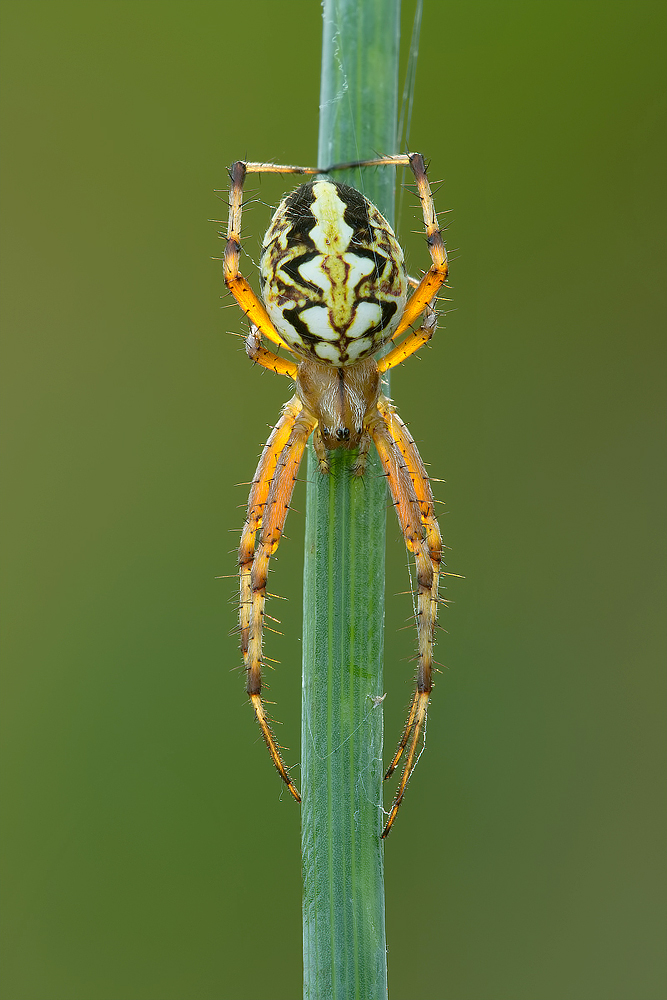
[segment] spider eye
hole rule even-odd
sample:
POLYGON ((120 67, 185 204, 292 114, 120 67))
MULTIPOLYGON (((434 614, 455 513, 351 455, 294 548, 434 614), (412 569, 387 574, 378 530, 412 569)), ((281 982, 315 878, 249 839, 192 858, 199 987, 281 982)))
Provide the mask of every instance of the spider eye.
POLYGON ((350 432, 349 428, 338 428, 336 435, 338 440, 348 440, 350 436, 350 432))

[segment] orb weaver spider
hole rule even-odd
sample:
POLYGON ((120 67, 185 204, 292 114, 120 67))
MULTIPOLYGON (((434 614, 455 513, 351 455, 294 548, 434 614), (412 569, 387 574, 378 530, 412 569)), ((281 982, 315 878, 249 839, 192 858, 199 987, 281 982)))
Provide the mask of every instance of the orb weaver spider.
POLYGON ((337 448, 358 449, 353 474, 363 476, 371 440, 378 452, 406 543, 416 562, 418 587, 416 613, 418 636, 418 663, 416 687, 400 742, 384 778, 390 778, 405 752, 402 776, 382 833, 384 839, 392 827, 414 765, 432 688, 433 650, 442 544, 429 479, 415 443, 389 398, 381 392, 381 375, 409 357, 431 339, 436 327, 435 299, 448 274, 447 258, 421 153, 415 153, 337 165, 326 170, 241 161, 232 164, 228 228, 223 267, 225 284, 251 323, 245 349, 251 360, 296 382, 296 390, 266 442, 253 481, 239 550, 241 646, 247 678, 247 691, 274 765, 296 801, 301 798, 283 762, 262 701, 263 624, 269 560, 278 547, 303 451, 311 435, 322 474, 329 473, 328 451, 337 448), (324 176, 337 168, 408 165, 415 177, 432 264, 419 282, 407 277, 402 250, 391 228, 378 209, 357 190, 324 176), (260 266, 262 303, 239 271, 243 185, 247 173, 271 172, 318 176, 296 188, 279 204, 264 238, 260 266), (407 333, 403 340, 376 361, 378 349, 407 333), (279 356, 262 343, 262 338, 287 352, 288 358, 279 356), (408 284, 415 288, 408 299, 408 284))

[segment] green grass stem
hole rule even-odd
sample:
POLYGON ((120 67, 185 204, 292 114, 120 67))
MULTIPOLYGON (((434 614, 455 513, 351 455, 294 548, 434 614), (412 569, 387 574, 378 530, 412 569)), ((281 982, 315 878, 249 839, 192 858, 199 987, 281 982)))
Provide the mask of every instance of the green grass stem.
MULTIPOLYGON (((382 729, 385 525, 387 502, 386 483, 374 448, 363 481, 350 475, 355 453, 341 450, 330 453, 331 474, 322 476, 311 446, 308 451, 304 600, 302 735, 302 816, 304 995, 307 1000, 387 1000, 382 828, 382 729)), ((321 166, 395 152, 396 130, 400 0, 325 0, 318 161, 321 166)), ((359 188, 393 222, 396 177, 392 168, 342 172, 336 177, 359 188)))

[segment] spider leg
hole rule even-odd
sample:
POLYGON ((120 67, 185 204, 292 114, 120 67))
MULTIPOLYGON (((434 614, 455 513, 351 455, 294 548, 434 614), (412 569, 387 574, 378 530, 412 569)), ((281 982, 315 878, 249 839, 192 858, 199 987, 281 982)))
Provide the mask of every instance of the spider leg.
POLYGON ((241 161, 244 165, 247 173, 275 173, 286 174, 309 175, 315 175, 321 172, 319 168, 315 167, 307 167, 292 165, 284 165, 265 162, 241 161))
POLYGON ((313 444, 317 459, 318 459, 320 470, 323 474, 328 474, 329 470, 329 462, 326 448, 320 428, 319 426, 315 428, 313 435, 313 444))
POLYGON ((246 353, 251 360, 272 371, 277 374, 286 375, 296 381, 298 366, 295 362, 280 357, 269 350, 262 345, 260 331, 255 325, 251 323, 250 331, 246 339, 246 353))
POLYGON ((403 362, 431 339, 437 326, 437 314, 432 302, 425 306, 422 326, 418 329, 411 331, 407 337, 398 345, 378 360, 377 367, 380 372, 384 372, 403 362))
POLYGON ((396 339, 408 329, 432 301, 447 277, 448 271, 447 257, 434 205, 432 193, 427 177, 423 155, 418 152, 389 156, 364 161, 336 164, 328 168, 327 172, 337 169, 348 169, 354 167, 381 166, 409 166, 414 175, 421 204, 428 246, 432 261, 432 265, 420 281, 415 291, 406 304, 401 320, 391 339, 396 339))
POLYGON ((367 433, 361 436, 358 448, 356 461, 352 469, 352 474, 359 478, 363 477, 366 469, 368 455, 371 443, 371 435, 367 433))
POLYGON ((407 547, 414 554, 417 568, 418 593, 417 598, 418 664, 416 688, 398 749, 384 778, 392 774, 404 752, 406 756, 398 787, 382 836, 386 838, 390 831, 403 798, 410 777, 415 765, 419 740, 424 727, 432 684, 433 638, 437 609, 437 596, 442 543, 434 512, 433 498, 428 477, 414 442, 406 427, 386 397, 381 397, 378 403, 378 419, 371 422, 369 428, 384 469, 407 547))
MULTIPOLYGON (((388 399, 382 395, 378 402, 378 409, 396 446, 401 453, 417 499, 426 542, 433 569, 433 579, 431 591, 430 619, 427 623, 430 633, 431 646, 433 642, 433 632, 436 620, 438 588, 442 555, 442 540, 435 514, 434 502, 429 478, 414 441, 406 426, 388 399)), ((395 769, 406 746, 413 726, 419 693, 417 688, 410 710, 404 731, 395 755, 385 774, 385 779, 389 778, 395 769)))
POLYGON ((247 674, 247 691, 273 762, 294 798, 300 802, 300 796, 285 767, 261 698, 261 680, 263 624, 269 562, 279 543, 305 445, 316 424, 316 419, 304 411, 296 396, 284 407, 283 415, 269 439, 261 459, 250 496, 247 521, 242 538, 239 561, 241 582, 241 640, 247 674), (253 551, 255 536, 261 524, 261 534, 257 548, 253 551))
POLYGON ((284 405, 280 419, 272 431, 263 450, 253 481, 248 503, 246 521, 243 529, 239 551, 240 593, 240 622, 241 648, 245 664, 247 668, 249 631, 252 606, 252 594, 250 579, 257 531, 261 528, 263 514, 277 463, 290 437, 296 420, 302 409, 301 401, 296 396, 284 405))
POLYGON ((242 161, 236 161, 230 169, 231 187, 230 192, 227 240, 223 257, 223 274, 226 285, 250 321, 267 339, 293 353, 274 327, 264 306, 240 272, 239 265, 241 245, 240 238, 241 229, 243 185, 248 168, 265 167, 261 164, 247 164, 242 161))

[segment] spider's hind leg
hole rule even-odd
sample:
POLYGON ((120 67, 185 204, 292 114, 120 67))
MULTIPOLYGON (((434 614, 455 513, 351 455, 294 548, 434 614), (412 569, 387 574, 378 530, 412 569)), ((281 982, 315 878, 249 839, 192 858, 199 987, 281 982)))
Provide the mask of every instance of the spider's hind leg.
POLYGON ((405 761, 396 794, 382 834, 383 839, 390 832, 416 761, 420 736, 424 730, 429 699, 432 688, 433 651, 442 545, 440 533, 434 512, 434 503, 429 480, 415 444, 405 425, 387 398, 382 395, 377 405, 378 417, 369 427, 384 469, 407 547, 414 554, 417 571, 418 590, 417 599, 418 663, 416 688, 399 746, 384 778, 390 777, 405 752, 405 761))
POLYGON ((247 519, 242 536, 239 554, 240 588, 240 620, 241 644, 247 676, 247 691, 273 762, 294 798, 300 802, 300 796, 286 769, 268 719, 261 695, 262 685, 261 678, 264 610, 270 557, 278 547, 304 448, 315 424, 314 418, 304 412, 301 402, 295 396, 284 408, 282 416, 269 438, 261 457, 250 494, 247 519), (255 538, 261 528, 261 536, 255 550, 255 538))

